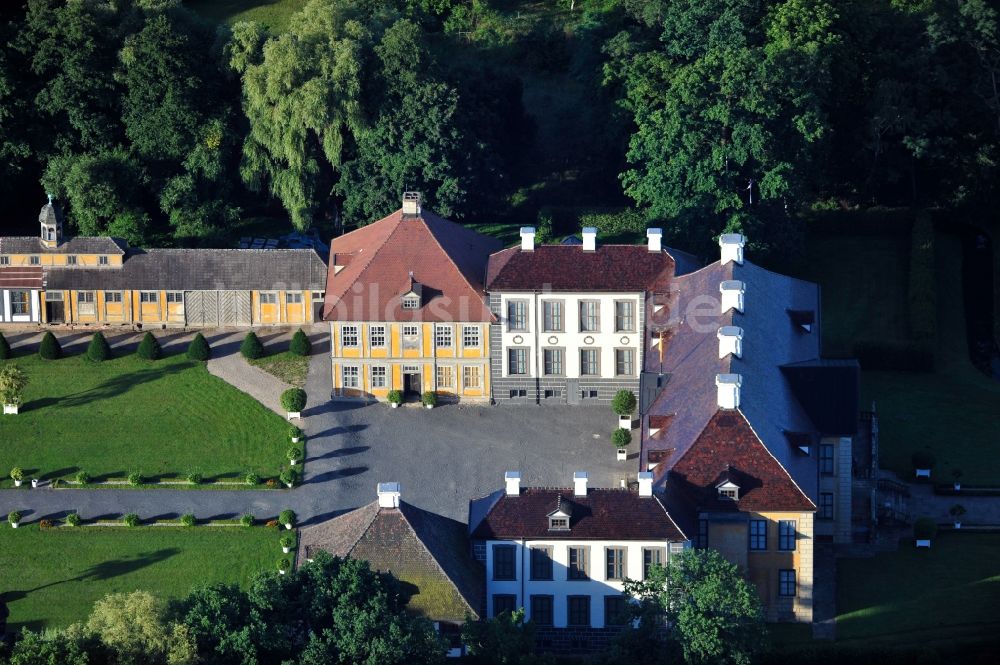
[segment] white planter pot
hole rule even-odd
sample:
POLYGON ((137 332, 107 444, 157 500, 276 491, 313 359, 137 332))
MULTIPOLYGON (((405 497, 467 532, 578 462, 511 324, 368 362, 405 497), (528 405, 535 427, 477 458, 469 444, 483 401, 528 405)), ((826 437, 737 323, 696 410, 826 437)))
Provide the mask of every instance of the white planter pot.
POLYGON ((286 524, 284 525, 287 530, 291 530, 293 528, 292 525, 293 524, 286 524))
POLYGON ((16 522, 12 522, 14 523, 11 523, 11 527, 17 529, 19 525, 20 524, 16 522))
POLYGON ((301 437, 296 436, 292 436, 291 439, 292 443, 298 443, 301 439, 301 437))
POLYGON ((632 430, 632 420, 631 416, 619 416, 618 427, 623 429, 632 430))
POLYGON ((399 407, 399 403, 395 402, 391 402, 390 404, 391 408, 395 409, 399 407))
POLYGON ((931 469, 915 469, 915 478, 931 478, 931 469))
POLYGON ((37 488, 39 483, 39 480, 37 479, 33 479, 32 478, 31 483, 32 488, 37 488))
POLYGON ((627 457, 627 449, 617 449, 616 455, 617 461, 626 461, 627 457))
POLYGON ((286 416, 287 420, 297 419, 301 419, 301 412, 286 412, 286 416))
POLYGON ((289 461, 291 466, 295 466, 297 464, 298 460, 293 459, 289 461))
POLYGON ((953 484, 953 487, 955 491, 960 491, 961 489, 961 483, 956 482, 956 483, 953 484))
POLYGON ((954 528, 957 529, 961 529, 961 525, 963 524, 959 521, 955 521, 954 524, 954 528))
MULTIPOLYGON (((286 483, 287 488, 289 488, 289 489, 293 488, 293 483, 286 483)), ((286 528, 291 528, 291 527, 286 525, 288 527, 286 528)))
POLYGON ((6 415, 17 415, 19 412, 19 405, 5 404, 3 407, 3 413, 6 415))
POLYGON ((14 483, 15 487, 20 487, 23 481, 21 480, 14 480, 14 483))
POLYGON ((282 552, 286 554, 290 553, 291 548, 289 547, 282 547, 282 552))
POLYGON ((434 405, 428 404, 426 404, 425 407, 426 409, 430 409, 434 408, 434 405))
POLYGON ((916 539, 916 548, 931 548, 931 539, 916 539))
POLYGON ((285 575, 286 573, 286 571, 279 569, 279 571, 278 571, 280 575, 285 575))

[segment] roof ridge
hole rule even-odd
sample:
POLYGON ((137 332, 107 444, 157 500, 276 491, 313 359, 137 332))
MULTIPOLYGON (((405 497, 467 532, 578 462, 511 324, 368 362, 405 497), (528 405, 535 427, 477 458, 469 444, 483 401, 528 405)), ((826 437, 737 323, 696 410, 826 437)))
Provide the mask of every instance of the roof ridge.
MULTIPOLYGON (((343 238, 355 233, 368 229, 382 223, 388 224, 395 222, 391 232, 386 236, 382 242, 371 248, 368 254, 369 258, 363 261, 364 264, 361 269, 350 283, 345 282, 342 290, 335 295, 339 300, 351 285, 360 281, 367 271, 378 253, 391 239, 398 231, 403 220, 402 213, 402 207, 379 220, 372 223, 356 229, 339 237, 343 238), (399 213, 398 220, 392 219, 399 213)), ((333 252, 333 242, 331 242, 331 255, 333 252)))
POLYGON ((812 505, 813 509, 817 509, 816 505, 813 501, 802 489, 794 478, 780 461, 775 456, 763 441, 759 434, 753 426, 749 419, 740 408, 735 409, 742 416, 759 444, 775 462, 778 466, 785 474, 795 487, 798 492, 812 505))
POLYGON ((369 531, 380 513, 381 513, 382 507, 378 505, 378 500, 369 503, 361 508, 366 508, 374 505, 375 509, 372 513, 368 522, 360 532, 358 537, 350 546, 347 550, 348 554, 352 553, 354 549, 369 531))
POLYGON ((680 527, 674 519, 667 508, 656 493, 653 493, 652 498, 656 500, 656 501, 663 510, 667 517, 680 534, 689 540, 691 539, 688 536, 680 527))
MULTIPOLYGON (((425 218, 421 215, 419 219, 423 224, 439 249, 447 256, 450 263, 459 274, 467 286, 478 295, 480 295, 479 291, 469 282, 468 278, 441 243, 425 218)), ((486 293, 485 276, 484 276, 483 293, 486 293)), ((454 222, 449 222, 457 226, 461 226, 454 222)), ((449 221, 442 218, 438 218, 442 221, 449 221)), ((488 256, 486 262, 488 266, 488 256)))

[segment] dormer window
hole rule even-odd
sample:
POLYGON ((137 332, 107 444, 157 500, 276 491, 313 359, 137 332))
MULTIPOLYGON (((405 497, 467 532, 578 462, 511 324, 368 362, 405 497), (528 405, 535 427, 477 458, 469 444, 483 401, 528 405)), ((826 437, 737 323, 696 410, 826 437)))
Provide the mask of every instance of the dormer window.
POLYGON ((719 499, 723 500, 736 501, 739 499, 739 487, 730 481, 727 481, 717 486, 719 499))
POLYGON ((553 516, 549 518, 549 530, 569 530, 569 519, 566 517, 559 517, 553 516))
POLYGON ((563 501, 561 494, 557 500, 557 504, 555 509, 547 515, 550 531, 570 531, 571 507, 569 503, 563 501))
POLYGON ((422 285, 415 280, 413 272, 410 272, 408 285, 406 290, 401 296, 401 308, 405 310, 415 310, 420 308, 422 304, 422 285))
POLYGON ((406 309, 411 310, 419 309, 420 305, 420 300, 418 296, 407 294, 402 299, 402 309, 406 309))

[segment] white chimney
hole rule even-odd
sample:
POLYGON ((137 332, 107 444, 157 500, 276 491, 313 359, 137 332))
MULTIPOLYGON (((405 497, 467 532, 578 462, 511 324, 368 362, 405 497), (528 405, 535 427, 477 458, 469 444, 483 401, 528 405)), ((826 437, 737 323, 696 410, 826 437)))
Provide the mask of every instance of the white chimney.
POLYGON ((742 349, 743 329, 736 326, 724 326, 719 328, 717 335, 719 342, 719 358, 724 358, 730 354, 738 358, 742 358, 742 349))
POLYGON ((402 213, 406 215, 420 215, 422 198, 420 192, 408 191, 410 192, 404 192, 402 200, 402 213))
POLYGON ((736 309, 740 313, 744 313, 744 302, 745 286, 744 282, 737 280, 725 280, 720 283, 721 305, 721 313, 724 314, 732 309, 736 309))
POLYGON ((638 472, 638 489, 640 497, 652 497, 653 473, 649 471, 638 472))
POLYGON ((717 374, 716 381, 718 395, 717 399, 719 408, 728 409, 735 409, 739 407, 740 403, 740 391, 742 379, 741 374, 717 374))
POLYGON ((587 496, 587 487, 589 475, 586 471, 576 471, 573 476, 574 488, 574 496, 587 496))
POLYGON ((597 229, 594 227, 584 227, 582 230, 583 251, 590 252, 596 251, 596 243, 597 229))
POLYGON ((743 252, 746 240, 742 234, 730 233, 728 234, 722 234, 719 239, 721 262, 723 265, 732 261, 742 265, 744 261, 743 252))
POLYGON ((536 234, 536 229, 533 227, 520 227, 521 247, 521 251, 533 251, 534 247, 534 242, 536 234))
POLYGON ((661 228, 647 228, 648 251, 653 252, 662 252, 662 238, 663 232, 661 228))
POLYGON ((388 482, 384 483, 378 483, 377 487, 378 501, 379 508, 398 508, 401 494, 400 484, 397 482, 388 482))
POLYGON ((517 471, 506 471, 504 475, 506 489, 505 491, 507 496, 519 496, 520 490, 521 474, 517 471))

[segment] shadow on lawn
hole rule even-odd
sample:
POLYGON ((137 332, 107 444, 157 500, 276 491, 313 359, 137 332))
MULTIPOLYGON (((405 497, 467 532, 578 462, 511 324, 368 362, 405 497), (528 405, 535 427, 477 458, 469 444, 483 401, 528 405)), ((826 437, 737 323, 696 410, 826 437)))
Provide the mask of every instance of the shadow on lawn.
POLYGON ((109 379, 100 385, 92 389, 61 397, 48 397, 31 401, 25 405, 26 409, 39 409, 51 406, 66 408, 81 406, 119 396, 133 388, 159 379, 166 376, 179 373, 188 369, 188 365, 176 365, 147 369, 116 376, 109 379))

